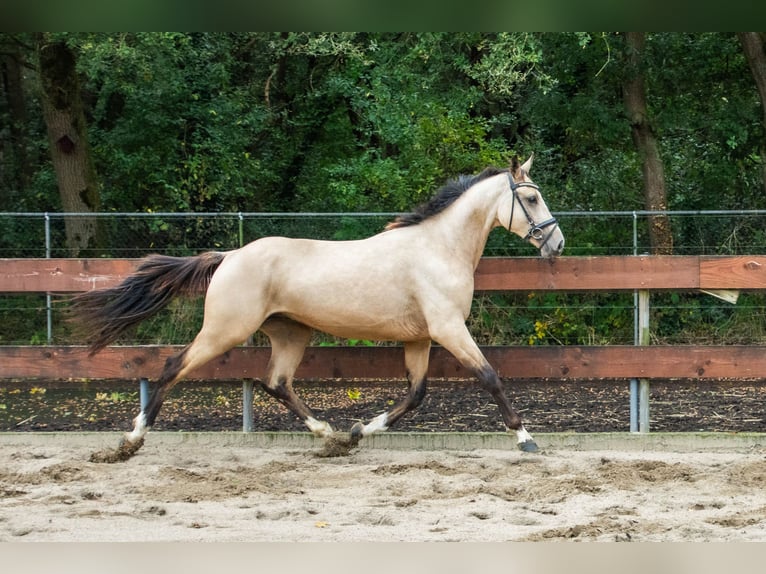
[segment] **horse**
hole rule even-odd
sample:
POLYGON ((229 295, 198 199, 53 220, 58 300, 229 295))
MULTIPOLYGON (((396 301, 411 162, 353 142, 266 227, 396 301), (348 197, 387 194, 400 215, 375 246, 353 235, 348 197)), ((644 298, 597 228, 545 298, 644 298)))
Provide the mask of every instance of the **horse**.
POLYGON ((190 372, 244 341, 259 329, 270 339, 271 353, 266 378, 259 383, 265 392, 297 415, 314 435, 329 441, 339 436, 327 422, 320 420, 293 390, 293 378, 314 329, 343 338, 402 342, 409 390, 405 398, 366 424, 357 421, 351 428, 347 439, 352 447, 371 434, 387 430, 421 403, 426 393, 426 377, 432 341, 448 350, 495 400, 508 433, 515 432, 519 449, 531 453, 539 449, 504 393, 502 382, 466 327, 474 290, 474 275, 491 229, 501 226, 535 246, 543 257, 556 257, 564 249, 565 238, 530 175, 533 155, 522 164, 515 157, 507 168, 488 167, 475 176, 461 176, 446 183, 428 202, 390 222, 382 232, 361 240, 331 241, 265 236, 232 251, 210 251, 185 258, 154 254, 142 258, 135 271, 116 286, 83 293, 73 297, 71 310, 88 335, 89 355, 93 356, 129 329, 158 312, 177 296, 205 294, 203 324, 193 341, 167 360, 145 407, 135 416, 133 430, 124 435, 117 450, 102 460, 126 460, 140 449, 170 390, 190 372))

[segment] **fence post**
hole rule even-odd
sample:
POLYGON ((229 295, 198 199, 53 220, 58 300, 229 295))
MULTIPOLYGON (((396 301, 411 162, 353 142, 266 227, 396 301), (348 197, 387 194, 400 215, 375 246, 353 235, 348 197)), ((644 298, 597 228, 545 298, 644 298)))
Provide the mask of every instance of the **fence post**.
MULTIPOLYGON (((641 290, 638 294, 639 306, 638 345, 649 345, 650 341, 649 318, 650 312, 650 292, 647 290, 641 290)), ((638 432, 643 433, 649 433, 649 396, 650 384, 649 379, 643 378, 638 381, 639 390, 638 395, 638 432)))
MULTIPOLYGON (((242 404, 243 432, 252 432, 254 428, 254 415, 253 411, 254 393, 254 380, 249 378, 243 380, 242 386, 243 392, 242 404)), ((238 212, 238 236, 240 249, 244 244, 243 220, 244 221, 243 212, 238 212)), ((253 337, 251 333, 246 342, 246 345, 251 346, 253 343, 253 337)))
POLYGON ((639 415, 639 386, 638 379, 634 378, 630 380, 630 403, 629 407, 630 411, 630 433, 637 433, 639 429, 638 419, 639 415))
MULTIPOLYGON (((46 292, 46 307, 47 327, 46 331, 47 337, 47 344, 52 345, 52 303, 51 292, 46 292)), ((45 256, 47 260, 51 257, 51 242, 50 215, 45 211, 44 218, 45 244, 45 256)))
POLYGON ((254 428, 254 415, 253 411, 254 391, 254 380, 249 378, 243 380, 243 432, 252 432, 254 428))
POLYGON ((140 411, 144 413, 148 405, 150 394, 149 382, 148 379, 141 377, 139 387, 140 411))
MULTIPOLYGON (((639 384, 638 379, 634 378, 630 380, 630 402, 629 406, 630 420, 630 432, 634 433, 639 431, 639 384)), ((639 345, 639 311, 638 292, 634 291, 633 297, 634 301, 634 345, 639 345)), ((637 212, 633 211, 632 215, 633 237, 633 255, 637 256, 638 246, 637 212)))

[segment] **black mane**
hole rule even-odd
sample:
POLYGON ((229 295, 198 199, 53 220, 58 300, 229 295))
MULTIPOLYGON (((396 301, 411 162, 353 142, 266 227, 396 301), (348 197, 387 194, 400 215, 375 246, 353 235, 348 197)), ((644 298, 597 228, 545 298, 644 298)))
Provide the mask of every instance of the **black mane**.
POLYGON ((484 179, 506 172, 507 170, 494 167, 488 167, 478 174, 473 176, 461 175, 457 178, 449 181, 427 202, 419 206, 411 212, 398 217, 385 228, 389 229, 416 225, 442 212, 455 202, 465 191, 484 179))

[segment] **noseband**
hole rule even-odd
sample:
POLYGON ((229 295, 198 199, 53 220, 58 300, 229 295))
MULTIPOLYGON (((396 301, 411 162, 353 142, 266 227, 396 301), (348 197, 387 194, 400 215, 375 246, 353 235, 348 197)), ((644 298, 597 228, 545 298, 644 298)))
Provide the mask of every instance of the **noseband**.
POLYGON ((521 187, 530 187, 536 190, 540 190, 536 184, 529 182, 522 182, 516 183, 509 171, 508 175, 510 187, 513 194, 511 212, 508 229, 510 231, 513 220, 514 210, 517 202, 520 206, 530 226, 528 231, 523 239, 526 240, 534 239, 541 242, 538 248, 541 249, 545 246, 558 225, 557 219, 554 216, 540 223, 536 223, 527 210, 522 200, 518 196, 517 189, 521 187), (546 235, 544 231, 548 227, 552 227, 550 231, 546 235))

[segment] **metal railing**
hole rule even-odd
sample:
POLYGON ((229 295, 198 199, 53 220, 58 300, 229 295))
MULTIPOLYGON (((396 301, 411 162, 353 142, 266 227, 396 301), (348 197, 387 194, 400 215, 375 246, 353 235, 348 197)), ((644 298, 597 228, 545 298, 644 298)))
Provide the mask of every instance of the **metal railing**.
MULTIPOLYGON (((176 213, 117 213, 0 212, 0 257, 67 257, 65 220, 77 218, 96 219, 99 224, 98 246, 82 250, 76 255, 82 257, 139 257, 150 252, 189 254, 211 249, 233 249, 260 237, 275 235, 321 239, 359 239, 379 232, 398 214, 393 212, 337 213, 268 213, 264 212, 176 213)), ((762 253, 766 251, 766 210, 644 211, 555 211, 567 238, 567 255, 626 255, 646 252, 650 249, 648 228, 651 217, 661 215, 669 218, 675 241, 675 253, 685 255, 762 253)), ((485 252, 485 256, 509 256, 532 255, 534 250, 522 242, 509 241, 505 231, 498 229, 491 234, 485 252)))

